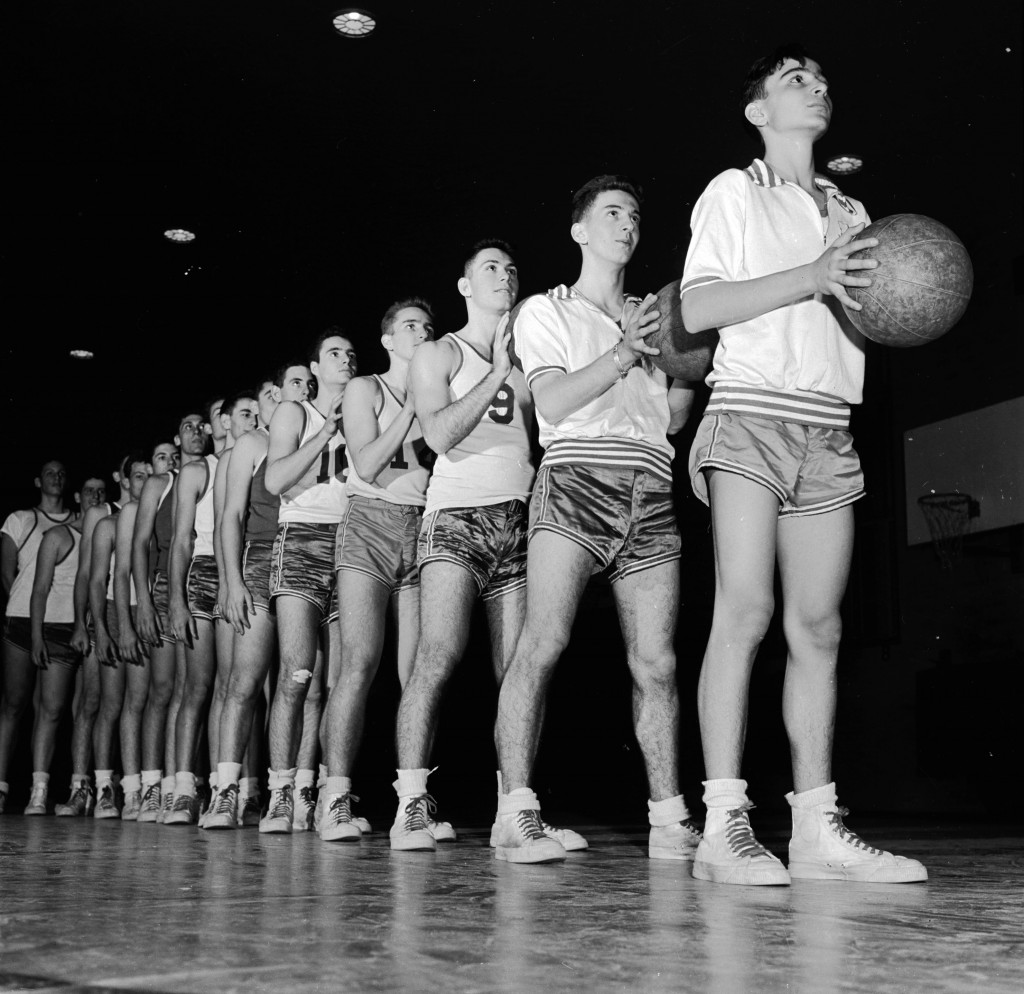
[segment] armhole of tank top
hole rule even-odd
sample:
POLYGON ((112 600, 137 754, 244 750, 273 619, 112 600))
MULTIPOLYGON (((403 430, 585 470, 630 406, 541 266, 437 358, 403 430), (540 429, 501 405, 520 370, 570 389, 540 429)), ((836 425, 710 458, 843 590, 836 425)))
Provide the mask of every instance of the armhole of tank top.
POLYGON ((303 420, 299 433, 299 448, 303 443, 305 433, 309 420, 309 416, 306 407, 306 401, 300 402, 300 408, 303 420))
POLYGON ((206 474, 199 498, 201 500, 207 494, 210 483, 211 472, 210 461, 210 457, 206 457, 203 462, 205 473, 206 474))
POLYGON ((386 405, 386 396, 385 392, 388 388, 382 377, 378 374, 371 374, 371 378, 375 383, 377 390, 377 395, 374 402, 374 414, 375 418, 379 419, 386 405))
POLYGON ((158 511, 162 507, 164 502, 167 498, 173 488, 176 477, 176 471, 172 470, 169 473, 169 480, 162 493, 158 503, 158 511))
POLYGON ((75 530, 70 528, 67 524, 63 524, 56 527, 66 529, 71 539, 71 546, 65 554, 60 559, 55 561, 55 566, 58 566, 65 562, 74 550, 76 542, 75 535, 75 530))
POLYGON ((33 518, 33 524, 31 529, 27 533, 21 543, 17 547, 17 552, 19 553, 28 541, 31 536, 39 526, 37 509, 32 508, 33 518))
POLYGON ((461 370, 465 361, 464 345, 455 333, 451 333, 450 337, 457 343, 456 348, 458 355, 458 362, 456 366, 450 374, 448 378, 449 387, 461 370))

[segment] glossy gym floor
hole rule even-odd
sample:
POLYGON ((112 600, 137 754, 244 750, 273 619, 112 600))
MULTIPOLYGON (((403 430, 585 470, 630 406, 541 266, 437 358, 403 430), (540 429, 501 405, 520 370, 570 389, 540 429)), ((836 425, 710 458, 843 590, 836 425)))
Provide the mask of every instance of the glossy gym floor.
MULTIPOLYGON (((857 826, 871 842, 923 859, 932 875, 927 884, 895 886, 803 883, 787 888, 732 888, 691 879, 688 864, 647 860, 645 831, 586 828, 592 847, 558 866, 510 866, 492 857, 483 823, 433 854, 391 852, 383 829, 354 844, 323 844, 313 835, 261 836, 254 830, 221 833, 80 819, 26 818, 10 812, 0 820, 0 991, 357 992, 619 991, 726 994, 745 992, 906 992, 999 994, 1024 990, 1024 847, 1019 826, 889 821, 857 826)), ((782 823, 758 833, 777 854, 786 855, 782 823)))

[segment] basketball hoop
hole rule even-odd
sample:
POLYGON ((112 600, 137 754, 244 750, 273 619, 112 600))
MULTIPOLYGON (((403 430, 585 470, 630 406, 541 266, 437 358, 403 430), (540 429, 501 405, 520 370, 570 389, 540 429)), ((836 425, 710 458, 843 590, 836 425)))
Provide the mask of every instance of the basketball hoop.
POLYGON ((955 562, 961 557, 963 536, 968 531, 970 519, 979 516, 980 510, 978 503, 968 495, 956 493, 928 494, 919 498, 918 503, 926 520, 937 556, 944 569, 952 569, 955 562))

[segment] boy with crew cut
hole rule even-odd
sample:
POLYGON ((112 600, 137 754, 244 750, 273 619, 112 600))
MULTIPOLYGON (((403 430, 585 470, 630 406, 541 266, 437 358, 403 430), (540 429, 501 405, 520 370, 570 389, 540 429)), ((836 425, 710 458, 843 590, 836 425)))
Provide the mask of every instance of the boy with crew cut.
POLYGON ((633 685, 633 718, 649 781, 649 857, 690 861, 700 837, 678 788, 678 704, 673 643, 679 600, 680 539, 672 499, 671 447, 667 436, 683 427, 694 396, 689 383, 673 383, 646 358, 658 352, 643 340, 659 327, 652 294, 642 301, 624 294, 625 271, 640 239, 640 191, 626 176, 604 175, 590 180, 573 196, 570 232, 581 251, 581 274, 572 287, 562 286, 525 302, 515 327, 516 352, 535 399, 544 455, 531 502, 526 618, 499 700, 496 734, 500 765, 498 810, 490 841, 498 857, 518 864, 564 860, 565 847, 542 828, 539 800, 529 785, 539 742, 547 686, 568 641, 578 606, 592 574, 605 570, 611 579, 633 685))
POLYGON ((855 252, 877 246, 875 238, 859 238, 868 219, 863 207, 814 170, 813 145, 828 130, 833 106, 821 67, 798 46, 787 46, 758 61, 748 74, 743 91, 744 116, 760 135, 765 151, 744 170, 730 169, 715 178, 693 208, 691 240, 681 286, 682 317, 688 333, 718 327, 721 338, 708 379, 712 393, 690 454, 690 475, 696 495, 710 504, 716 564, 715 609, 699 685, 699 710, 706 774, 707 821, 694 864, 694 876, 722 883, 784 886, 793 878, 885 882, 925 881, 927 872, 920 862, 875 849, 845 827, 831 774, 841 602, 847 581, 853 542, 853 502, 863 495, 863 477, 848 429, 851 404, 860 403, 864 369, 863 340, 839 306, 858 309, 847 288, 868 286, 875 260, 850 258, 855 252), (756 841, 749 823, 746 782, 740 778, 751 667, 773 611, 773 574, 777 562, 781 577, 788 656, 782 707, 793 765, 793 791, 787 794, 793 820, 788 869, 756 841))
POLYGON ((379 666, 389 603, 393 606, 397 624, 398 675, 404 688, 411 670, 419 632, 419 582, 416 551, 432 457, 417 422, 412 392, 407 388, 408 368, 419 347, 433 339, 433 313, 424 299, 410 298, 393 303, 383 317, 381 343, 389 356, 387 372, 354 379, 347 387, 343 407, 349 466, 347 485, 348 509, 338 532, 336 553, 339 624, 333 635, 340 640, 341 657, 337 680, 330 692, 327 708, 325 757, 328 768, 319 831, 322 841, 359 840, 363 829, 352 813, 351 772, 362 735, 367 695, 379 666))

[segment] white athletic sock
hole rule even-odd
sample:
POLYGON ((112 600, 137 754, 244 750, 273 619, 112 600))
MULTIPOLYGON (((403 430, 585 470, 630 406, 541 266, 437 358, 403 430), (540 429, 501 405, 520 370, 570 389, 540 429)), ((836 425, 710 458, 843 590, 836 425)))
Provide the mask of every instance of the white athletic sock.
POLYGON ((785 796, 793 809, 805 809, 825 805, 835 807, 837 799, 836 785, 833 781, 829 783, 806 791, 795 793, 790 793, 785 796))
POLYGON ((681 794, 658 801, 648 801, 649 817, 649 822, 652 827, 662 827, 682 822, 691 818, 682 795, 681 794))
POLYGON ((162 783, 162 770, 158 769, 152 770, 142 770, 140 775, 142 787, 148 787, 157 783, 162 783))
POLYGON ((34 771, 32 775, 33 785, 41 784, 48 785, 50 777, 49 772, 38 771, 34 771))
MULTIPOLYGON (((208 780, 211 792, 211 794, 216 794, 219 784, 219 773, 216 771, 210 773, 208 780)), ((200 782, 198 777, 196 783, 200 782)))
POLYGON ((219 762, 216 776, 217 776, 218 787, 226 788, 232 784, 238 784, 241 770, 241 763, 219 762))
POLYGON ((340 776, 336 777, 326 777, 325 790, 326 795, 347 794, 351 793, 351 778, 347 777, 340 776))
POLYGON ((126 794, 135 791, 140 791, 142 786, 141 779, 139 774, 125 774, 122 779, 121 784, 123 790, 126 794))
POLYGON ((540 810, 539 799, 531 788, 524 787, 515 789, 509 793, 500 795, 498 805, 498 815, 512 815, 524 810, 540 810))
POLYGON ((104 786, 113 786, 113 770, 95 770, 95 779, 97 792, 101 791, 104 786))
POLYGON ((316 774, 314 770, 303 768, 297 770, 295 777, 295 783, 296 789, 300 789, 304 787, 312 787, 314 783, 316 774))
POLYGON ((425 768, 421 769, 396 770, 398 778, 393 784, 400 799, 405 798, 419 796, 427 793, 427 780, 430 770, 425 768))
POLYGON ((192 797, 196 797, 197 780, 196 776, 192 773, 188 771, 179 771, 175 774, 173 791, 175 796, 187 795, 192 797))
POLYGON ((287 786, 295 787, 297 770, 296 768, 291 768, 283 770, 277 771, 268 768, 268 787, 272 790, 287 786))
POLYGON ((239 794, 242 799, 258 796, 259 790, 259 783, 258 778, 254 777, 239 778, 239 794))
POLYGON ((705 788, 703 799, 707 809, 707 816, 705 826, 705 834, 723 830, 730 810, 736 810, 749 802, 746 795, 747 781, 740 779, 716 779, 702 782, 705 788))
POLYGON ((71 779, 71 788, 73 790, 82 785, 88 785, 89 781, 89 777, 88 773, 73 773, 71 779))
POLYGON ((176 777, 173 775, 162 776, 160 783, 161 785, 161 796, 173 796, 175 788, 176 777))

